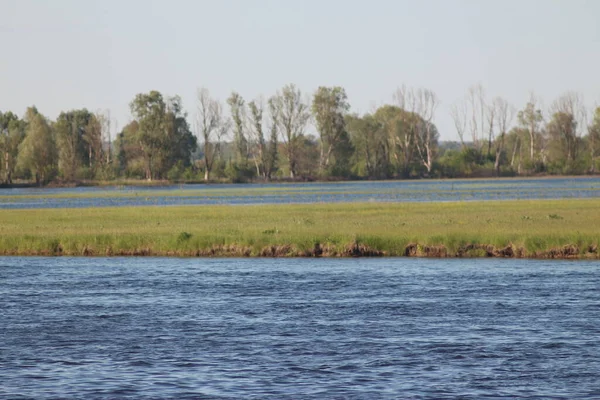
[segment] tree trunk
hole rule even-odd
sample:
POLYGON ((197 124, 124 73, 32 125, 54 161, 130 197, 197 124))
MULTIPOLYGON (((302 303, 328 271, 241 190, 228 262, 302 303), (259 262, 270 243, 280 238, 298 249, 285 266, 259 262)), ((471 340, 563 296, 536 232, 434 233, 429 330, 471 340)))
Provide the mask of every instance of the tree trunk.
POLYGON ((514 168, 514 164, 518 147, 520 140, 520 139, 521 138, 517 137, 514 145, 511 160, 511 164, 510 162, 511 168, 514 168))
POLYGON ((152 181, 152 166, 151 168, 152 161, 151 157, 149 157, 147 162, 146 169, 146 180, 148 181, 152 181))
POLYGON ((5 163, 5 167, 6 171, 5 180, 7 184, 10 184, 11 182, 11 172, 9 166, 9 154, 7 150, 4 155, 5 163))
POLYGON ((499 175, 499 170, 500 158, 501 152, 499 146, 496 150, 495 161, 494 167, 495 173, 498 178, 499 175))
POLYGON ((593 174, 595 173, 595 145, 594 132, 593 132, 588 136, 590 136, 591 142, 590 150, 591 160, 591 164, 590 173, 593 174))
POLYGON ((530 136, 530 160, 533 164, 534 160, 534 134, 533 130, 530 130, 529 134, 530 136))
POLYGON ((260 169, 260 165, 256 157, 253 157, 253 159, 255 166, 257 174, 258 178, 259 177, 263 176, 264 177, 261 173, 260 169))

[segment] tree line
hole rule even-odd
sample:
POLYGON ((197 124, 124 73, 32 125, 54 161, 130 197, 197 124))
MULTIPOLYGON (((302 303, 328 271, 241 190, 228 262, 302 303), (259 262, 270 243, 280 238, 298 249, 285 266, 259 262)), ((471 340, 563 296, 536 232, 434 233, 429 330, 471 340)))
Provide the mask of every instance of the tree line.
POLYGON ((600 107, 588 111, 580 94, 567 91, 544 109, 541 99, 533 94, 520 110, 501 97, 489 98, 481 85, 472 86, 462 99, 450 107, 458 142, 442 142, 435 121, 440 101, 434 92, 428 89, 399 87, 393 95, 393 101, 362 115, 352 113, 346 91, 341 87, 320 87, 309 96, 290 83, 268 98, 261 97, 248 101, 235 91, 224 102, 212 96, 207 88, 198 89, 192 125, 179 97, 166 97, 158 91, 137 94, 130 104, 132 119, 112 140, 113 123, 109 112, 93 112, 83 109, 61 112, 54 122, 32 107, 28 108, 22 118, 10 111, 0 113, 0 181, 8 185, 17 180, 45 184, 55 180, 62 181, 133 179, 182 181, 241 181, 283 179, 375 179, 533 175, 538 174, 595 174, 600 168, 600 107))

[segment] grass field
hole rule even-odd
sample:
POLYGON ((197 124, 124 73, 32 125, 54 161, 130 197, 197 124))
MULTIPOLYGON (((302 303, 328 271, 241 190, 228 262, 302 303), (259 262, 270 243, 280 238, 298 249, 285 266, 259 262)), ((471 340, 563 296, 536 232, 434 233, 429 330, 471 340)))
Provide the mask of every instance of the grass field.
POLYGON ((295 205, 150 207, 69 209, 0 210, 0 254, 11 255, 160 255, 183 256, 359 256, 363 255, 464 257, 483 256, 566 258, 600 258, 600 199, 583 200, 504 201, 429 203, 358 203, 295 205))

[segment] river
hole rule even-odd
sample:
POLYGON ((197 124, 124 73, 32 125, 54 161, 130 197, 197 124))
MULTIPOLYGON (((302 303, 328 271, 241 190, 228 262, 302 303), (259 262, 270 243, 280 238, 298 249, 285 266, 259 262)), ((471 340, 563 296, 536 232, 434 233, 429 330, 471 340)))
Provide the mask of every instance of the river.
POLYGON ((202 184, 140 187, 136 186, 56 188, 26 188, 0 189, 0 209, 65 208, 131 206, 200 205, 222 205, 313 203, 366 202, 421 202, 552 199, 600 198, 600 176, 592 177, 562 177, 540 178, 449 180, 375 181, 323 183, 265 184, 202 184))
POLYGON ((555 261, 475 259, 262 259, 52 258, 2 257, 0 267, 0 398, 218 398, 227 399, 250 398, 294 399, 301 398, 404 398, 427 399, 538 398, 551 399, 600 398, 600 264, 596 261, 555 261))

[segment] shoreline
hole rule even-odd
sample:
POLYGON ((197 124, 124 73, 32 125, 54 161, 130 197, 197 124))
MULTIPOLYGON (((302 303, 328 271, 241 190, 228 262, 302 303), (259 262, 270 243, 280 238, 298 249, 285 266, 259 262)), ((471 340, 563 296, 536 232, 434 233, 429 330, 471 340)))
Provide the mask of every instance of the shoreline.
POLYGON ((574 244, 570 244, 559 247, 529 252, 523 248, 510 245, 500 248, 493 245, 479 244, 470 244, 460 247, 457 252, 450 252, 445 245, 424 245, 412 243, 405 247, 403 254, 392 254, 356 242, 339 248, 318 245, 308 250, 302 250, 292 245, 276 245, 266 246, 256 253, 249 246, 238 246, 234 244, 225 246, 218 245, 202 249, 180 251, 176 250, 168 251, 157 251, 147 248, 122 250, 115 250, 108 248, 98 250, 90 246, 85 246, 77 251, 64 251, 60 246, 54 249, 50 248, 32 251, 6 250, 0 251, 0 257, 48 257, 162 257, 185 258, 360 258, 441 258, 455 259, 478 258, 528 259, 547 260, 553 259, 562 260, 600 260, 600 252, 597 245, 589 245, 585 250, 574 244))

